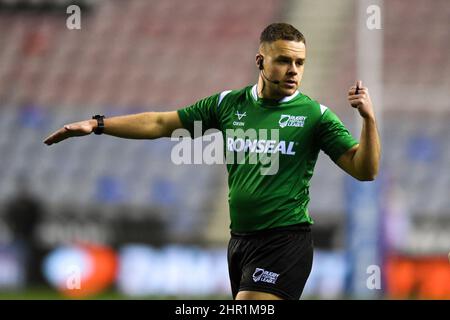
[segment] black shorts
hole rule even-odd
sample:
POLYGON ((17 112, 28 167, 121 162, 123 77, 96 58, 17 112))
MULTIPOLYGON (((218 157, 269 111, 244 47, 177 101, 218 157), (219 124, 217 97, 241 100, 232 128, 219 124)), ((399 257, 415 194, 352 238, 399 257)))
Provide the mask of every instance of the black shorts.
POLYGON ((244 234, 237 234, 232 232, 228 247, 228 266, 233 298, 234 300, 239 291, 255 291, 271 293, 284 299, 299 300, 312 268, 313 254, 313 244, 310 225, 306 224, 299 224, 290 226, 277 228, 244 234))

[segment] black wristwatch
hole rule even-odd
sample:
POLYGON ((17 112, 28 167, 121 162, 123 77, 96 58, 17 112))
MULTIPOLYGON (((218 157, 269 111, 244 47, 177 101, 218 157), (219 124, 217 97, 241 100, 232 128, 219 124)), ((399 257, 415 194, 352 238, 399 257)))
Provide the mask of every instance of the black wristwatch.
POLYGON ((104 120, 105 116, 103 115, 96 115, 91 118, 97 120, 97 127, 92 131, 97 135, 101 135, 103 133, 104 129, 104 120))

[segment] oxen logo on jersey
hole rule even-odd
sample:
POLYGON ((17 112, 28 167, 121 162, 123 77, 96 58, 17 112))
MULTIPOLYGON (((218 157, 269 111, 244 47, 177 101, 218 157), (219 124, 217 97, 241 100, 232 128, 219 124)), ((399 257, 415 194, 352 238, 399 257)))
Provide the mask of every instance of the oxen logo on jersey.
POLYGON ((237 116, 239 121, 233 121, 233 125, 236 126, 245 126, 245 123, 239 120, 243 119, 242 118, 246 116, 246 112, 242 113, 242 114, 237 111, 236 111, 235 115, 237 116))
POLYGON ((237 119, 240 120, 244 117, 246 116, 246 112, 245 112, 242 114, 238 113, 240 112, 238 111, 237 110, 235 115, 239 118, 237 119))
POLYGON ((279 124, 281 128, 288 127, 304 127, 304 124, 307 117, 305 116, 299 116, 285 115, 281 115, 281 117, 279 121, 279 124))

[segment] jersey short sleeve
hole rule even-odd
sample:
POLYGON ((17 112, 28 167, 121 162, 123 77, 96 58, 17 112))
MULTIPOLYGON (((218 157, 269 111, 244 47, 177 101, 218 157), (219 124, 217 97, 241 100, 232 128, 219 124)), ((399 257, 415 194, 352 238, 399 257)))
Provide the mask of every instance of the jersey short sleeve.
POLYGON ((201 122, 202 130, 202 134, 204 134, 206 130, 214 128, 219 129, 218 116, 218 110, 219 94, 216 94, 198 101, 190 106, 177 110, 179 116, 184 128, 188 130, 194 139, 194 122, 201 122))
POLYGON ((338 117, 337 115, 327 108, 323 114, 319 122, 318 127, 318 139, 320 147, 335 163, 341 155, 352 147, 358 143, 358 142, 351 134, 338 117))

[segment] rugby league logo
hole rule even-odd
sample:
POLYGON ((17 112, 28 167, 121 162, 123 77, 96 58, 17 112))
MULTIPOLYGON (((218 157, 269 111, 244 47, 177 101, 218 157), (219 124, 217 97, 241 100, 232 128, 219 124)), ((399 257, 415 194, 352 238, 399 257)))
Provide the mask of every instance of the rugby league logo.
POLYGON ((304 124, 307 117, 305 116, 300 116, 284 115, 285 114, 281 115, 279 122, 279 124, 281 128, 288 127, 304 127, 304 124))

